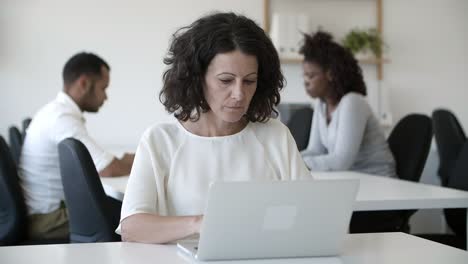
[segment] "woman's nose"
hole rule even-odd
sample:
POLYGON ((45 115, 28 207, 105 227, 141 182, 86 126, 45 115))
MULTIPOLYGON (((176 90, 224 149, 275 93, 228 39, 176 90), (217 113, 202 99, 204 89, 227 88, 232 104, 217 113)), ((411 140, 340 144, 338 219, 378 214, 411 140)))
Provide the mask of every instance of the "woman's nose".
POLYGON ((244 86, 243 86, 242 82, 237 82, 233 88, 232 92, 231 93, 231 98, 236 99, 238 101, 240 101, 244 99, 245 94, 244 90, 244 86))

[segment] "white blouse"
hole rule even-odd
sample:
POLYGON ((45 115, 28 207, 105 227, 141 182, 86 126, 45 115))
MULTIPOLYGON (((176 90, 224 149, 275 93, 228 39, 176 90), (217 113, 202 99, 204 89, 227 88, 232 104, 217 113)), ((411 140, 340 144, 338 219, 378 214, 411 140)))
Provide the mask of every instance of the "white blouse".
POLYGON ((121 221, 127 217, 139 213, 149 213, 167 216, 183 216, 203 214, 210 183, 216 181, 278 180, 290 180, 312 178, 300 155, 295 142, 287 128, 277 120, 272 119, 265 123, 250 123, 241 131, 233 135, 218 137, 204 137, 195 135, 187 131, 178 121, 170 123, 158 124, 148 129, 143 135, 137 150, 122 206, 121 221))

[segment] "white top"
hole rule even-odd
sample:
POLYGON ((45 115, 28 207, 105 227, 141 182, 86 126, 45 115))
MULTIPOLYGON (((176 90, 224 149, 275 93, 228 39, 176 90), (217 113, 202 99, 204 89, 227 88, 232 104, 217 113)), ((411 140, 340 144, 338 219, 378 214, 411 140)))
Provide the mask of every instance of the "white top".
POLYGON ((39 110, 33 118, 26 135, 21 154, 19 168, 19 173, 27 207, 29 214, 42 214, 49 213, 59 208, 60 201, 64 200, 64 195, 60 172, 58 153, 58 144, 64 139, 71 137, 78 139, 85 145, 90 153, 98 171, 102 170, 110 164, 114 156, 103 150, 89 135, 85 126, 85 120, 81 111, 78 106, 68 95, 60 91, 56 98, 39 110))
POLYGON ((201 137, 188 132, 178 121, 170 123, 158 124, 148 129, 143 135, 138 147, 122 205, 121 221, 131 215, 139 213, 149 213, 167 216, 182 216, 203 214, 210 184, 214 181, 276 180, 289 180, 307 178, 312 178, 298 151, 296 144, 289 131, 279 120, 270 119, 267 123, 250 123, 240 132, 230 136, 214 137, 201 137))
POLYGON ((384 134, 377 119, 374 115, 364 96, 351 92, 343 96, 336 108, 331 115, 331 120, 328 125, 326 115, 327 111, 325 102, 318 100, 315 105, 309 142, 307 149, 301 153, 307 166, 313 171, 342 171, 347 170, 385 176, 396 177, 395 166, 395 161, 386 141, 384 134))
POLYGON ((122 242, 45 245, 0 247, 0 264, 60 264, 65 263, 78 264, 90 263, 111 264, 115 263, 128 264, 153 264, 157 263, 174 264, 204 263, 213 264, 343 264, 368 264, 385 263, 412 264, 416 263, 433 264, 449 263, 454 264, 468 264, 468 255, 466 251, 444 245, 403 233, 394 232, 390 233, 351 234, 346 237, 342 253, 337 257, 291 258, 245 260, 200 262, 178 250, 176 245, 147 244, 122 242))

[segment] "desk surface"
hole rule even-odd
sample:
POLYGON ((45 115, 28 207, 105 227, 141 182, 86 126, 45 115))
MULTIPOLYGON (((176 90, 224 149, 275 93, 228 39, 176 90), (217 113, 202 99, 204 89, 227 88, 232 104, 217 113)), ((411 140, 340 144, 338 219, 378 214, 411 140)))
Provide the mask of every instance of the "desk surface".
MULTIPOLYGON (((312 174, 316 180, 351 179, 360 179, 360 185, 355 204, 354 211, 392 210, 411 209, 459 208, 468 208, 468 192, 438 186, 412 182, 372 175, 344 171, 346 172, 313 172, 312 174)), ((123 199, 128 177, 119 177, 117 178, 102 178, 103 184, 107 194, 117 199, 123 199)), ((468 226, 468 216, 466 225, 468 226)))
POLYGON ((103 185, 104 190, 108 196, 112 197, 118 200, 122 201, 123 199, 127 184, 129 177, 130 176, 120 176, 118 177, 101 177, 101 181, 103 185))
MULTIPOLYGON (((468 208, 468 192, 443 187, 388 178, 384 177, 352 172, 313 172, 314 178, 320 180, 347 179, 351 178, 360 180, 360 186, 355 207, 355 211, 382 210, 417 209, 450 208, 468 208)), ((123 177, 102 178, 104 188, 107 194, 122 201, 128 179, 128 175, 123 177)))
POLYGON ((344 179, 360 179, 360 185, 356 200, 355 211, 408 209, 422 209, 445 208, 468 208, 468 192, 464 191, 432 185, 401 180, 397 179, 352 172, 323 172, 321 173, 312 173, 315 179, 323 180, 344 179))
MULTIPOLYGON (((330 258, 306 258, 262 260, 218 262, 205 262, 212 264, 226 263, 231 264, 268 264, 286 263, 297 264, 367 264, 386 263, 411 264, 415 263, 434 264, 438 263, 463 264, 468 263, 468 252, 426 240, 402 233, 377 233, 373 234, 353 234, 347 236, 342 256, 330 258)), ((178 251, 175 245, 158 245, 131 243, 116 243, 75 244, 30 246, 0 247, 0 263, 5 264, 60 264, 64 263, 73 264, 109 264, 113 263, 128 264, 147 264, 164 263, 171 264, 200 263, 178 251)))

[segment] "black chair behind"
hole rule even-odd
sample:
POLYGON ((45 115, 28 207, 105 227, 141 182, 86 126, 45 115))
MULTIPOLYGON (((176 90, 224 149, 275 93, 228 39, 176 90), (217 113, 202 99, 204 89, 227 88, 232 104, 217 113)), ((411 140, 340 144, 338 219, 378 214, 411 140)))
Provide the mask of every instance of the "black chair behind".
POLYGON ((455 115, 447 109, 437 109, 432 114, 434 130, 435 142, 436 142, 439 155, 440 163, 438 173, 441 180, 442 186, 447 186, 449 176, 463 144, 466 140, 466 136, 462 128, 455 115))
POLYGON ((24 119, 23 118, 22 125, 22 133, 23 139, 25 138, 27 129, 29 126, 32 120, 32 119, 28 117, 24 119))
MULTIPOLYGON (((400 120, 391 133, 388 139, 389 147, 396 161, 396 173, 400 179, 410 181, 419 182, 430 148, 432 136, 432 127, 431 120, 428 116, 419 114, 410 114, 400 120)), ((354 213, 351 222, 350 230, 352 233, 373 232, 409 232, 409 219, 417 210, 393 210, 391 211, 383 211, 361 212, 354 213)))
POLYGON ((101 182, 99 176, 92 159, 86 147, 79 141, 72 138, 68 138, 59 143, 58 149, 59 153, 60 167, 62 181, 64 189, 66 205, 69 213, 70 240, 72 243, 89 242, 97 242, 120 241, 120 238, 114 231, 118 224, 120 216, 120 211, 121 203, 106 196, 101 182))
POLYGON ((296 110, 291 116, 291 117, 286 124, 296 142, 299 151, 306 149, 309 141, 313 113, 313 109, 309 107, 304 107, 296 110))
POLYGON ((11 151, 15 164, 19 164, 20 154, 21 156, 21 151, 23 143, 23 137, 19 130, 16 126, 11 126, 9 129, 9 140, 11 151))
POLYGON ((423 171, 431 145, 431 141, 433 134, 431 118, 425 115, 419 114, 410 114, 403 118, 392 131, 388 139, 388 143, 396 162, 396 171, 399 178, 405 180, 417 182, 419 181, 423 171))
POLYGON ((16 167, 7 144, 2 136, 0 136, 0 246, 15 245, 27 238, 27 231, 27 217, 26 206, 22 195, 22 191, 17 173, 16 167))
MULTIPOLYGON (((449 233, 441 234, 414 234, 420 237, 461 249, 467 249, 466 232, 466 209, 444 209, 444 214, 446 222, 454 234, 449 233)), ((448 178, 447 187, 461 190, 468 191, 468 142, 465 142, 454 164, 454 166, 448 178)))
POLYGON ((69 243, 68 239, 53 238, 49 239, 30 239, 28 236, 28 229, 29 221, 27 215, 27 211, 20 182, 18 175, 16 166, 13 160, 10 150, 3 137, 0 136, 0 246, 26 245, 47 244, 58 244, 69 243))
MULTIPOLYGON (((468 191, 468 142, 464 142, 466 143, 463 145, 457 160, 454 165, 454 167, 449 177, 447 187, 461 190, 468 191)), ((445 209, 444 213, 447 223, 454 233, 460 238, 464 239, 466 246, 467 218, 466 209, 445 209)))

